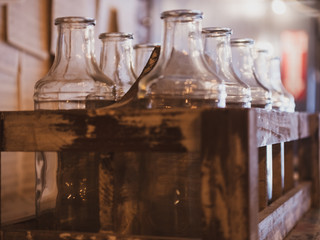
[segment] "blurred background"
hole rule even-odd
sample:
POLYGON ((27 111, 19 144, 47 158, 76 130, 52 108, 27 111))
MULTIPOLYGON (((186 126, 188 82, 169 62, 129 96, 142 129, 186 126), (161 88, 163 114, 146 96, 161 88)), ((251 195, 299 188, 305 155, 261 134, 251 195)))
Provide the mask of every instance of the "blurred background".
MULTIPOLYGON (((130 32, 134 34, 134 43, 161 43, 162 23, 160 16, 161 11, 176 9, 196 9, 204 12, 203 27, 229 27, 233 29, 233 37, 254 38, 257 47, 268 49, 269 53, 281 58, 282 79, 284 85, 295 97, 297 111, 315 112, 320 110, 320 73, 319 30, 320 2, 315 0, 66 0, 0 0, 0 110, 33 110, 33 88, 36 81, 46 74, 54 58, 57 34, 53 23, 55 18, 65 16, 84 16, 96 18, 97 22, 95 29, 96 35, 96 56, 99 61, 100 43, 98 37, 99 33, 114 31, 130 32)), ((34 158, 32 153, 2 153, 1 157, 2 165, 1 170, 2 222, 9 223, 22 218, 28 218, 34 214, 34 158)))

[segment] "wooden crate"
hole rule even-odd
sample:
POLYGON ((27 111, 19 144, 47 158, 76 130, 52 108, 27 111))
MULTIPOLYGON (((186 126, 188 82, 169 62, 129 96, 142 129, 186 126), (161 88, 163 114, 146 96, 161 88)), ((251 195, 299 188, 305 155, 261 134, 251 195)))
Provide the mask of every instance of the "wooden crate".
MULTIPOLYGON (((211 109, 207 108, 191 109, 143 110, 128 108, 113 109, 54 111, 1 112, 0 137, 1 151, 79 151, 112 152, 197 152, 201 156, 199 196, 202 216, 201 234, 195 238, 226 240, 247 239, 283 239, 306 211, 312 207, 319 207, 319 118, 318 114, 296 113, 284 113, 254 109, 211 109), (273 174, 271 183, 267 177, 267 164, 270 160, 273 164, 273 174), (268 198, 267 190, 272 183, 272 198, 268 198)), ((171 236, 122 236, 104 232, 94 233, 59 231, 42 231, 27 223, 2 227, 2 239, 89 239, 142 238, 171 239, 171 236)))

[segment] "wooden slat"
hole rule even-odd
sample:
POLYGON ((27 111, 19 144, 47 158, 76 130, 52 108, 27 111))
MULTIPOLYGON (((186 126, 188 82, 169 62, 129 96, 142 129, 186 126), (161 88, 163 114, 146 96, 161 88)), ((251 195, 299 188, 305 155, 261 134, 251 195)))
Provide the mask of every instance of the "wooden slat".
POLYGON ((268 205, 268 201, 267 182, 267 163, 266 159, 267 155, 266 151, 266 147, 261 147, 258 149, 259 163, 259 211, 263 210, 268 205))
POLYGON ((284 192, 286 192, 290 190, 294 187, 294 142, 292 141, 290 142, 286 142, 284 145, 285 156, 284 157, 284 167, 285 171, 284 176, 285 177, 284 184, 284 192))
POLYGON ((319 160, 320 162, 319 153, 319 115, 313 114, 314 115, 309 115, 307 119, 303 118, 308 123, 310 136, 299 141, 298 150, 299 167, 298 165, 299 173, 299 178, 302 180, 311 180, 313 184, 312 185, 312 203, 313 207, 320 207, 320 167, 319 160))
POLYGON ((257 126, 258 130, 257 135, 257 142, 258 146, 265 146, 271 144, 298 139, 299 137, 299 133, 298 129, 299 123, 299 113, 288 113, 273 111, 266 111, 262 109, 256 109, 257 113, 257 126))
MULTIPOLYGON (((196 132, 192 126, 194 125, 193 121, 197 118, 204 109, 156 110, 142 110, 122 108, 123 109, 102 109, 94 111, 68 110, 70 111, 41 111, 1 112, 5 130, 1 140, 2 142, 1 151, 33 151, 44 150, 48 151, 71 150, 79 149, 86 150, 110 150, 119 149, 119 145, 126 146, 127 150, 142 150, 147 147, 152 149, 159 150, 164 149, 182 151, 190 148, 193 145, 182 140, 191 139, 196 132), (124 140, 123 144, 119 144, 119 140, 124 140), (181 129, 186 132, 180 133, 181 129)), ((283 113, 254 109, 250 109, 257 113, 257 146, 263 146, 284 141, 294 140, 298 138, 298 117, 299 113, 283 113)), ((235 111, 232 109, 215 109, 215 114, 220 114, 225 111, 235 111)))
POLYGON ((144 151, 147 149, 153 150, 180 151, 194 151, 199 148, 200 142, 196 141, 199 137, 199 121, 200 111, 195 111, 169 110, 165 111, 153 110, 121 110, 75 111, 72 110, 68 111, 48 111, 26 112, 3 112, 4 122, 4 133, 2 139, 1 151, 55 151, 70 150, 95 151, 144 151))
POLYGON ((310 208, 311 204, 311 182, 305 182, 300 184, 296 187, 284 195, 274 202, 264 210, 259 213, 259 239, 264 240, 271 240, 278 239, 280 240, 284 238, 296 224, 303 215, 310 208))
POLYGON ((272 180, 273 178, 272 185, 272 201, 276 200, 277 199, 282 195, 283 189, 283 178, 282 171, 283 165, 282 167, 281 150, 281 145, 280 143, 278 144, 273 144, 272 147, 272 176, 273 174, 272 180))
POLYGON ((258 154, 256 146, 256 141, 255 116, 254 112, 242 110, 235 110, 216 116, 213 111, 204 113, 202 124, 203 129, 202 134, 203 152, 202 179, 202 203, 204 211, 205 225, 203 239, 231 240, 250 239, 257 239, 258 188, 258 154))

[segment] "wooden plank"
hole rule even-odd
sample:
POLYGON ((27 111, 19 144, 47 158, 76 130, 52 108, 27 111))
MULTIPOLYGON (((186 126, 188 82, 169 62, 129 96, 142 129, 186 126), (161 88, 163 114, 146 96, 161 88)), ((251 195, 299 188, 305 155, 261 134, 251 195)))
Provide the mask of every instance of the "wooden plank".
POLYGON ((305 240, 310 239, 314 240, 319 239, 320 233, 320 223, 319 225, 320 219, 320 209, 318 208, 313 208, 305 214, 302 218, 294 228, 288 235, 285 239, 286 240, 305 240))
POLYGON ((281 144, 273 144, 272 147, 272 176, 273 174, 272 181, 272 201, 274 201, 279 198, 282 194, 283 190, 283 171, 282 173, 283 166, 281 157, 281 144))
POLYGON ((288 142, 287 141, 284 145, 285 156, 284 157, 284 167, 285 171, 284 176, 285 176, 284 185, 284 192, 288 192, 290 190, 294 187, 294 142, 292 141, 288 142))
POLYGON ((255 112, 241 109, 237 110, 225 111, 218 115, 213 111, 204 112, 202 124, 203 161, 202 166, 202 185, 201 183, 202 198, 201 198, 204 217, 203 239, 235 240, 238 239, 257 239, 258 189, 258 154, 256 146, 255 112))
POLYGON ((266 151, 266 147, 261 147, 258 149, 259 159, 259 211, 263 210, 268 205, 268 201, 267 182, 267 163, 266 159, 267 155, 266 151))
POLYGON ((265 146, 271 144, 298 139, 299 137, 298 127, 299 125, 299 119, 298 117, 300 113, 289 113, 273 111, 266 111, 262 109, 256 109, 257 113, 257 146, 265 146))
MULTIPOLYGON (((84 149, 101 150, 108 146, 113 149, 116 144, 114 140, 124 139, 125 143, 132 151, 136 145, 144 144, 152 149, 159 149, 159 141, 171 149, 175 149, 177 142, 170 148, 169 145, 173 143, 174 139, 191 139, 175 133, 174 131, 179 131, 180 126, 183 122, 182 129, 187 132, 193 128, 187 127, 203 109, 185 110, 187 109, 173 110, 148 110, 126 109, 101 109, 94 111, 69 110, 67 111, 44 111, 34 112, 30 111, 12 112, 3 112, 5 132, 2 149, 6 151, 25 151, 50 150, 54 151, 65 150, 70 150, 79 148, 84 149), (146 142, 140 143, 141 138, 149 138, 149 143, 146 142), (137 132, 131 137, 125 131, 137 132), (170 142, 165 142, 166 136, 172 139, 170 142), (161 132, 152 132, 163 128, 161 132), (108 131, 103 130, 107 125, 108 131), (147 123, 151 126, 142 126, 147 123), (146 135, 151 132, 153 136, 146 135), (122 129, 119 133, 116 131, 122 129)), ((275 124, 267 124, 262 128, 258 128, 257 133, 257 146, 261 146, 267 142, 278 143, 278 141, 284 139, 293 140, 297 137, 296 134, 287 134, 286 130, 281 130, 277 136, 276 141, 273 136, 265 137, 261 141, 261 135, 266 131, 273 132, 277 129, 281 129, 281 124, 275 128, 275 124)), ((261 121, 262 111, 266 122, 273 122, 278 113, 252 109, 251 111, 257 111, 257 122, 261 121)), ((220 114, 224 111, 232 111, 234 110, 215 109, 216 114, 220 114)), ((288 127, 294 132, 297 126, 295 122, 288 127)), ((277 119, 284 116, 284 119, 290 118, 291 114, 286 115, 279 115, 277 119)), ((180 146, 180 149, 185 149, 185 146, 180 146)), ((297 115, 292 115, 293 120, 297 115)), ((194 130, 192 134, 197 134, 194 130)), ((188 147, 193 146, 190 143, 188 147)))
MULTIPOLYGON (((304 180, 312 180, 312 203, 313 207, 320 207, 320 165, 319 160, 320 162, 319 147, 319 117, 316 113, 312 115, 309 115, 305 124, 309 126, 309 132, 311 135, 310 137, 299 140, 298 151, 299 167, 298 165, 299 173, 299 179, 304 180)), ((302 123, 301 126, 302 129, 302 123)))
MULTIPOLYGON (((200 148, 199 136, 200 110, 194 110, 187 111, 183 110, 133 110, 124 109, 120 110, 105 110, 89 111, 73 110, 67 111, 3 112, 3 124, 5 129, 1 148, 2 151, 57 151, 68 150, 99 151, 145 151, 146 149, 164 151, 194 151, 200 148)), ((215 113, 219 115, 225 110, 217 110, 215 113)))
POLYGON ((296 224, 303 215, 307 212, 311 205, 311 182, 303 182, 293 189, 288 192, 270 205, 266 209, 259 213, 259 239, 267 240, 282 239, 285 237, 296 224))
POLYGON ((309 117, 309 122, 310 128, 314 129, 316 130, 312 130, 313 135, 311 136, 312 140, 311 145, 311 165, 312 185, 312 206, 317 208, 320 207, 320 158, 319 149, 320 145, 319 136, 320 138, 319 129, 319 114, 314 114, 310 116, 309 117))

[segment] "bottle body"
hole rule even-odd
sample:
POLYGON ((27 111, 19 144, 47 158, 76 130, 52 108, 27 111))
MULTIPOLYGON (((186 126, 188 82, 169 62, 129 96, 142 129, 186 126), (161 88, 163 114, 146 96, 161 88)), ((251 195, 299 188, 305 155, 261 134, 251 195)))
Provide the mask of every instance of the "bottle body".
POLYGON ((271 79, 269 73, 269 60, 268 51, 264 49, 257 49, 256 52, 254 62, 255 71, 260 82, 269 89, 272 95, 272 109, 282 111, 284 111, 284 107, 285 101, 284 97, 280 89, 275 88, 271 81, 271 79))
MULTIPOLYGON (((96 231, 100 229, 98 183, 101 164, 96 154, 87 152, 36 152, 36 213, 40 228, 62 230, 96 231)), ((59 31, 57 50, 54 62, 48 74, 35 84, 34 99, 35 110, 65 110, 86 109, 109 105, 115 102, 114 85, 113 81, 107 78, 99 69, 95 61, 93 45, 94 28, 95 20, 90 18, 74 17, 57 18, 55 22, 59 31)))
POLYGON ((225 86, 219 78, 210 70, 205 61, 201 37, 201 23, 202 15, 197 11, 181 10, 175 11, 167 11, 161 14, 164 21, 164 30, 162 48, 158 62, 153 70, 139 81, 139 87, 138 98, 147 101, 147 107, 152 108, 162 108, 181 107, 194 108, 205 105, 216 107, 225 107, 225 86))
POLYGON ((208 64, 212 67, 215 72, 224 82, 226 90, 227 97, 226 98, 226 107, 230 107, 251 108, 251 92, 249 86, 248 86, 238 78, 233 69, 231 59, 230 36, 232 34, 232 30, 228 28, 209 27, 207 28, 203 28, 202 33, 204 45, 204 50, 205 54, 208 64))
POLYGON ((250 87, 252 100, 251 103, 251 107, 255 107, 259 108, 270 109, 272 108, 272 95, 269 89, 260 82, 259 81, 254 70, 254 63, 252 49, 254 42, 252 39, 231 39, 232 59, 233 66, 236 73, 240 79, 250 87))

